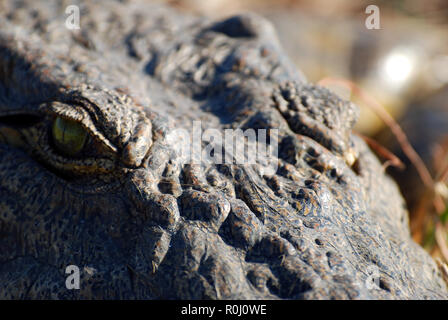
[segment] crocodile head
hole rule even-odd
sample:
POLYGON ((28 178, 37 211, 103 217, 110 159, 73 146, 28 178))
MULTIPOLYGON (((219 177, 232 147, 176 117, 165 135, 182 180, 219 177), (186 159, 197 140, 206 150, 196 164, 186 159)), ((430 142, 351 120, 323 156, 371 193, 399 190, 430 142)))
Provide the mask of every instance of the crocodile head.
MULTIPOLYGON (((215 22, 183 15, 165 8, 137 2, 126 5, 116 2, 81 5, 81 31, 66 30, 63 4, 29 1, 22 5, 7 0, 0 14, 0 275, 1 298, 247 298, 446 298, 446 288, 432 259, 410 239, 405 208, 397 188, 383 173, 381 165, 351 129, 357 117, 357 107, 326 90, 308 83, 283 54, 270 23, 252 14, 242 15, 215 22), (202 128, 278 130, 265 144, 277 147, 274 172, 267 173, 257 161, 253 163, 192 163, 179 155, 179 128, 188 133, 194 131, 194 121, 201 121, 202 128), (72 264, 81 270, 79 290, 66 288, 66 268, 72 264)), ((254 141, 244 138, 246 157, 254 141)))

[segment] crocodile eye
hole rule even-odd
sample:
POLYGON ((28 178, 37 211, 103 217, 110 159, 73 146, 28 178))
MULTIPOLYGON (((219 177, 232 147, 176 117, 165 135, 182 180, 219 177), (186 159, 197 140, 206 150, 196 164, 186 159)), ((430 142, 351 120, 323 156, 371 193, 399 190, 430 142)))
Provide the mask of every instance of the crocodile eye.
POLYGON ((69 156, 73 156, 79 153, 83 148, 85 144, 87 137, 88 133, 79 123, 75 121, 58 117, 53 121, 52 132, 53 140, 55 145, 58 150, 64 154, 69 156))

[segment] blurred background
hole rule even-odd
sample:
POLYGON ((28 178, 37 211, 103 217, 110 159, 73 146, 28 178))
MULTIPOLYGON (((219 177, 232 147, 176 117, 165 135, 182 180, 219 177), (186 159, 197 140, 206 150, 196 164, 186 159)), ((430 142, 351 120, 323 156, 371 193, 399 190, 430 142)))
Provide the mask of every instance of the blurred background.
POLYGON ((448 0, 379 0, 375 1, 327 0, 159 0, 185 11, 208 16, 216 19, 247 11, 255 12, 269 19, 274 25, 284 48, 300 70, 314 83, 320 82, 344 98, 352 100, 361 108, 361 116, 355 129, 358 134, 363 135, 384 164, 385 170, 395 178, 407 202, 413 239, 422 245, 435 257, 448 262, 448 189, 446 185, 448 175, 448 0), (367 29, 366 20, 372 12, 366 13, 366 8, 373 4, 379 8, 380 29, 367 29), (396 155, 404 165, 404 169, 388 164, 397 164, 396 155), (396 126, 395 121, 402 127, 403 132, 396 126))

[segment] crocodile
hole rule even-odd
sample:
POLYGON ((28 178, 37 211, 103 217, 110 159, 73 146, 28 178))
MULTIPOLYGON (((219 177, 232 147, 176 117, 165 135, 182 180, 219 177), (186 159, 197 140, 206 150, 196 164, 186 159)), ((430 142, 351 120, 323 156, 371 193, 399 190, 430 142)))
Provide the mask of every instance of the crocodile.
MULTIPOLYGON (((272 25, 260 16, 248 12, 216 21, 145 1, 6 1, 0 3, 0 298, 4 299, 448 299, 447 285, 432 258, 410 238, 407 210, 395 182, 384 173, 380 162, 352 128, 358 117, 358 107, 324 88, 309 83, 283 52, 272 25), (259 138, 263 129, 268 136, 265 141, 243 135, 244 148, 237 155, 249 156, 255 142, 275 152, 267 155, 274 165, 267 167, 264 157, 250 161, 193 161, 181 155, 179 128, 190 134, 198 123, 202 130, 213 128, 219 132, 253 129, 259 138), (75 288, 66 285, 73 265, 79 270, 79 286, 75 288), (68 28, 72 22, 79 8, 79 28, 68 28)), ((199 146, 213 146, 208 155, 219 155, 219 150, 202 136, 199 146)), ((225 144, 223 153, 233 155, 231 148, 225 144)))

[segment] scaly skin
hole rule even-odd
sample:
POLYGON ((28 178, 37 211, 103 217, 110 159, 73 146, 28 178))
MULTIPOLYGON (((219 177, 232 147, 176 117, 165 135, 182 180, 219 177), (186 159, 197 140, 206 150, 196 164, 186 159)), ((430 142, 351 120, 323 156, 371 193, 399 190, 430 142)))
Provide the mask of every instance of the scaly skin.
POLYGON ((382 172, 381 165, 364 143, 350 131, 357 118, 357 108, 325 89, 309 84, 283 54, 271 25, 260 17, 249 14, 214 22, 136 1, 128 2, 98 1, 81 4, 81 31, 65 29, 65 6, 47 1, 27 1, 18 9, 15 1, 0 2, 0 268, 1 298, 116 299, 278 299, 366 299, 447 298, 447 289, 434 262, 409 236, 407 213, 396 185, 382 172), (221 164, 189 164, 176 153, 178 142, 171 136, 175 129, 184 128, 190 133, 194 120, 201 120, 204 128, 278 129, 278 168, 274 175, 263 172, 261 165, 221 164), (72 157, 58 153, 51 135, 51 127, 55 117, 76 120, 89 134, 88 142, 80 156, 72 157), (72 264, 81 267, 80 291, 65 288, 65 267, 72 264), (369 278, 372 267, 378 271, 378 285, 370 285, 369 278))

